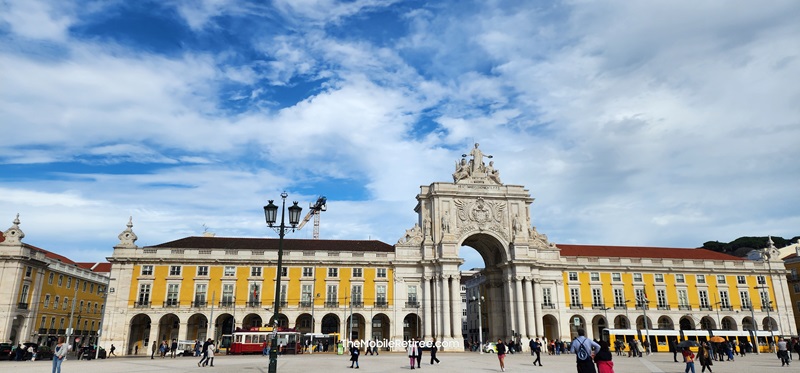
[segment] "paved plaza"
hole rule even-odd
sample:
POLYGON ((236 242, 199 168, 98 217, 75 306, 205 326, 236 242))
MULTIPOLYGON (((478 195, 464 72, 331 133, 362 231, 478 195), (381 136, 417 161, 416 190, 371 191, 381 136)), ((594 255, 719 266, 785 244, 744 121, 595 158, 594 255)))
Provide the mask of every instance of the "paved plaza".
MULTIPOLYGON (((140 357, 125 357, 88 361, 67 360, 62 367, 62 372, 99 373, 152 372, 241 372, 266 373, 268 360, 261 356, 223 356, 215 357, 215 367, 197 368, 198 358, 191 357, 155 359, 140 357)), ((419 372, 500 372, 496 356, 492 354, 469 353, 442 353, 438 355, 442 363, 433 366, 429 365, 429 355, 424 355, 422 368, 419 372)), ((323 354, 309 355, 283 356, 279 358, 278 371, 295 373, 328 372, 349 372, 349 358, 343 355, 323 354)), ((683 373, 684 363, 673 363, 672 354, 659 353, 641 358, 614 357, 615 372, 648 372, 683 373)), ((543 367, 532 366, 532 358, 528 353, 510 355, 506 356, 506 371, 511 373, 518 372, 575 372, 574 355, 542 356, 543 367)), ((735 362, 714 362, 714 372, 733 373, 748 373, 796 369, 793 363, 791 368, 782 368, 774 353, 737 357, 735 362)), ((383 353, 378 356, 361 356, 359 373, 372 372, 400 372, 409 371, 408 358, 400 353, 383 353)), ((0 372, 51 372, 51 361, 23 362, 0 361, 0 372)), ((695 371, 700 372, 699 362, 695 371)), ((800 367, 800 360, 795 363, 800 367)))

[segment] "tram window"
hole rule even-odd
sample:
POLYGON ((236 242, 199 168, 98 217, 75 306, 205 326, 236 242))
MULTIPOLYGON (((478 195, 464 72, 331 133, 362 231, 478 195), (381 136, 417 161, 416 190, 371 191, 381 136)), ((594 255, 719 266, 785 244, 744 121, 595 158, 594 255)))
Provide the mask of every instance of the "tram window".
POLYGON ((249 335, 249 334, 245 336, 245 343, 252 343, 252 335, 249 335))

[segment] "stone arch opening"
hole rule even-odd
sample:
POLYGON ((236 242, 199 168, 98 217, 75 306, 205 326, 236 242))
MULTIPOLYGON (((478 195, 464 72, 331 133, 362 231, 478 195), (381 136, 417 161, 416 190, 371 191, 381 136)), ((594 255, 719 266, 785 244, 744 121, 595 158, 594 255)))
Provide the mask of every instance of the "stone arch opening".
POLYGON ((295 322, 295 326, 298 331, 302 333, 312 333, 312 319, 311 315, 307 313, 303 313, 297 317, 295 322))
POLYGON ((253 327, 260 327, 263 325, 263 321, 260 315, 253 313, 251 313, 246 315, 242 321, 242 328, 247 330, 253 327))
POLYGON ((137 314, 131 319, 129 329, 129 336, 127 349, 127 354, 141 354, 146 355, 148 350, 147 348, 150 343, 157 343, 157 341, 149 341, 149 337, 151 325, 151 318, 145 314, 137 314))
POLYGON ((673 321, 670 317, 666 316, 662 316, 658 318, 658 329, 665 330, 672 330, 674 329, 674 325, 673 321))
POLYGON ((572 315, 570 318, 570 339, 574 339, 578 337, 578 329, 582 329, 586 330, 586 320, 582 316, 578 315, 572 315))
POLYGON ((414 313, 410 313, 405 316, 403 320, 403 340, 408 340, 412 338, 421 338, 421 319, 418 314, 414 313))
POLYGON ((542 317, 543 329, 544 335, 547 340, 555 340, 559 338, 560 334, 558 320, 554 315, 547 314, 542 317))
POLYGON ((233 316, 227 313, 223 313, 216 318, 215 325, 215 336, 213 337, 215 341, 220 341, 223 334, 224 335, 228 335, 233 333, 234 321, 233 316))
MULTIPOLYGON (((516 273, 512 268, 500 266, 508 261, 508 245, 505 240, 492 233, 480 232, 471 234, 465 237, 460 244, 459 257, 467 266, 466 273, 472 273, 470 278, 464 279, 468 296, 475 297, 482 296, 480 310, 476 309, 467 315, 467 339, 479 339, 478 333, 482 331, 484 340, 507 339, 512 332, 514 337, 520 337, 521 326, 514 324, 511 317, 505 317, 511 312, 516 312, 517 308, 512 300, 515 293, 514 284, 507 281, 508 276, 516 273), (478 327, 479 318, 483 327, 478 327), (482 261, 483 266, 478 265, 482 261), (477 317, 480 311, 481 317, 477 317)), ((457 320, 452 320, 452 334, 461 336, 462 323, 457 320)), ((525 331, 523 337, 527 337, 531 332, 525 331)))
POLYGON ((762 321, 762 326, 763 330, 769 331, 773 331, 778 330, 778 326, 775 320, 771 317, 765 317, 762 321))
POLYGON ((743 330, 746 330, 751 331, 756 329, 754 325, 755 325, 753 319, 748 316, 743 318, 742 322, 742 326, 743 330))
POLYGON ((629 319, 625 316, 624 315, 620 315, 614 318, 614 328, 617 329, 629 329, 630 327, 630 323, 629 319))
POLYGON ((694 330, 695 328, 695 324, 694 319, 690 317, 685 316, 680 318, 679 323, 680 330, 694 330))
MULTIPOLYGON (((374 341, 382 341, 387 342, 390 338, 390 320, 388 316, 382 313, 380 313, 373 316, 372 321, 372 334, 371 339, 374 341)), ((384 346, 389 346, 385 344, 384 346)))
POLYGON ((652 320, 648 316, 645 320, 644 316, 638 316, 636 320, 636 325, 637 329, 653 329, 653 327, 652 320))
POLYGON ((339 323, 340 319, 337 315, 330 313, 324 316, 321 321, 321 334, 328 334, 339 333, 340 331, 339 323))
POLYGON ((700 321, 700 325, 701 329, 706 330, 711 330, 716 329, 716 323, 712 317, 708 316, 703 316, 700 321))
POLYGON ((347 331, 346 335, 350 337, 350 340, 359 340, 365 338, 364 331, 365 333, 365 326, 366 326, 364 317, 358 313, 353 313, 352 315, 347 317, 345 326, 347 331))
POLYGON ((592 319, 592 334, 595 338, 599 340, 602 335, 603 330, 608 329, 608 322, 604 315, 595 315, 592 319))
POLYGON ((205 315, 200 313, 196 313, 190 317, 187 322, 187 327, 186 334, 184 339, 189 340, 207 340, 208 319, 205 315))
POLYGON ((180 338, 179 337, 180 318, 176 315, 171 313, 162 316, 159 322, 159 328, 158 335, 161 341, 167 340, 171 342, 171 340, 180 338))
POLYGON ((728 330, 730 331, 737 330, 737 325, 736 320, 729 316, 725 316, 721 321, 721 328, 724 330, 728 330))
POLYGON ((285 314, 281 313, 279 313, 279 314, 271 316, 268 325, 276 325, 280 328, 288 328, 289 326, 289 322, 288 318, 285 314))

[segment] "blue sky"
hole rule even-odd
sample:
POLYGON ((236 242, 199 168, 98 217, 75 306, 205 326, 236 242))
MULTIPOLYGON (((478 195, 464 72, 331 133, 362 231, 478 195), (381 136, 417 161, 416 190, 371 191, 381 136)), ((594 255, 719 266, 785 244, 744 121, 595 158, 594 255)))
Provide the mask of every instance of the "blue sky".
MULTIPOLYGON (((795 236, 800 225, 800 83, 800 5, 796 1, 699 3, 690 1, 590 2, 308 0, 262 1, 76 1, 2 0, 0 8, 0 229, 7 229, 18 212, 26 242, 84 262, 107 258, 131 215, 140 245, 152 245, 209 230, 221 236, 275 237, 264 225, 261 207, 285 190, 305 207, 319 195, 328 196, 329 208, 321 217, 322 239, 378 239, 392 244, 417 221, 413 210, 420 185, 450 180, 454 162, 477 141, 495 161, 505 183, 527 186, 534 198, 532 223, 556 243, 696 247, 709 240, 728 241, 743 235, 795 236)), ((289 237, 311 238, 310 225, 289 237)), ((467 249, 468 266, 481 265, 467 249)))

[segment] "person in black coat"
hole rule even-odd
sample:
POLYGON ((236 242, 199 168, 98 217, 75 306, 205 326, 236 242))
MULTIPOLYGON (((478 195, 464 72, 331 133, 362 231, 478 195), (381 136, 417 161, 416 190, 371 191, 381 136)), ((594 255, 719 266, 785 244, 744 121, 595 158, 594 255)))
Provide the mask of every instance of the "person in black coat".
POLYGON ((419 344, 418 345, 418 353, 416 356, 417 364, 417 368, 421 368, 420 363, 421 365, 422 356, 423 352, 423 348, 425 344, 424 341, 416 341, 415 343, 419 344))
POLYGON ((350 352, 351 358, 350 357, 351 364, 350 368, 354 368, 354 364, 356 369, 360 368, 359 367, 358 359, 360 352, 358 348, 355 344, 356 343, 352 343, 350 348, 350 352))
POLYGON ((431 352, 431 357, 430 364, 433 365, 435 360, 436 364, 440 363, 439 359, 435 356, 438 350, 438 348, 436 344, 436 338, 433 338, 433 341, 431 347, 430 346, 431 352))

